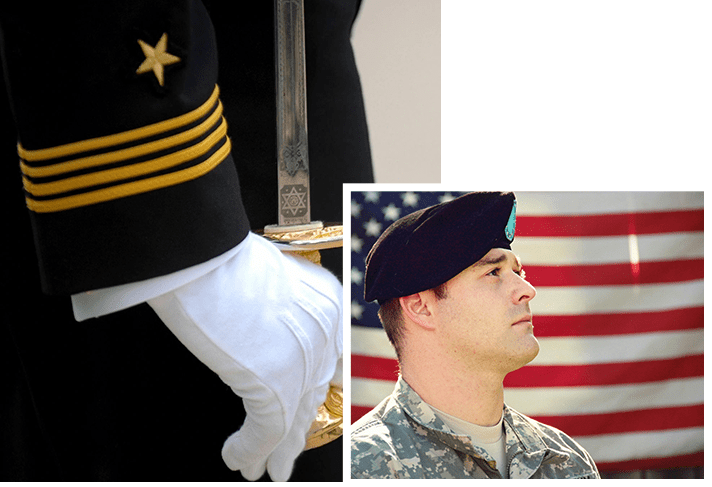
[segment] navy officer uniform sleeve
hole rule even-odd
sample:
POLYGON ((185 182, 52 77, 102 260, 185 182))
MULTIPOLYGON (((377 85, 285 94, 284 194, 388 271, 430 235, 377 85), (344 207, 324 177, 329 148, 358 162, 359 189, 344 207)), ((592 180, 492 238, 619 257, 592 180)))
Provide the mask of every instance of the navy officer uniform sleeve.
MULTIPOLYGON (((262 227, 276 211, 262 183, 274 177, 274 139, 273 79, 263 60, 272 56, 272 2, 257 2, 230 22, 231 2, 206 2, 222 33, 220 78, 211 23, 199 1, 80 2, 2 2, 0 9, 4 74, 9 101, 2 114, 8 122, 12 110, 18 137, 6 130, 3 136, 3 199, 12 233, 3 260, 4 317, 1 333, 2 377, 0 476, 3 480, 241 480, 239 473, 228 471, 215 452, 244 419, 241 401, 175 339, 146 304, 76 324, 68 298, 39 293, 66 294, 157 276, 204 261, 240 243, 250 227, 262 227), (164 155, 190 154, 177 165, 162 165, 164 155), (218 95, 228 122, 236 120, 224 137, 218 95), (160 67, 147 65, 146 49, 163 60, 160 67), (234 40, 252 39, 248 46, 234 40), (200 421, 184 420, 198 414, 200 421)), ((328 212, 340 215, 341 182, 370 182, 372 178, 361 98, 348 38, 360 1, 345 0, 338 2, 307 2, 307 67, 319 81, 309 84, 310 145, 319 155, 310 162, 340 176, 333 185, 330 172, 316 185, 338 187, 314 202, 315 218, 329 220, 328 212), (319 42, 333 51, 320 58, 319 42), (338 143, 337 159, 323 157, 334 150, 338 143)), ((323 447, 304 454, 298 461, 292 480, 341 480, 340 441, 329 455, 323 447)))
POLYGON ((6 77, 19 138, 18 148, 27 203, 34 231, 44 291, 54 294, 68 294, 137 281, 169 273, 208 260, 236 246, 249 231, 222 111, 217 82, 217 51, 209 17, 200 3, 191 1, 121 2, 83 2, 53 3, 14 2, 3 8, 2 23, 6 77))
POLYGON ((245 414, 239 399, 176 339, 146 304, 82 323, 75 323, 67 294, 147 278, 201 262, 238 244, 248 230, 231 155, 204 164, 228 142, 218 131, 222 120, 193 131, 198 136, 190 139, 184 134, 220 111, 215 99, 217 61, 211 26, 200 4, 192 1, 48 2, 1 2, 0 11, 4 84, 2 152, 3 211, 10 236, 3 258, 3 313, 0 343, 0 417, 0 479, 5 481, 242 480, 241 475, 226 468, 218 453, 225 438, 242 424, 245 414), (139 40, 154 48, 166 33, 166 52, 181 59, 165 67, 162 86, 153 71, 136 73, 146 58, 139 40), (219 138, 208 148, 175 166, 153 170, 162 156, 175 153, 208 138, 219 138), (136 147, 167 139, 163 146, 139 155, 136 147), (181 177, 180 170, 209 167, 198 177, 181 177), (119 173, 136 164, 142 169, 125 177, 119 173), (192 113, 200 115, 191 121, 180 118, 192 113), (172 177, 175 184, 154 184, 172 177), (196 414, 201 420, 185 420, 196 414))

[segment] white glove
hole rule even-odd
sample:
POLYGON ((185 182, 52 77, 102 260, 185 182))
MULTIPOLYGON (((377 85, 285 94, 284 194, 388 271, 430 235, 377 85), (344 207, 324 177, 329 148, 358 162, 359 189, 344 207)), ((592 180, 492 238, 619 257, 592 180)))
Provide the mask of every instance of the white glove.
POLYGON ((238 470, 249 480, 258 480, 267 469, 273 481, 286 481, 291 473, 294 461, 304 447, 306 434, 323 401, 343 351, 342 330, 342 286, 330 272, 300 257, 284 254, 261 237, 249 233, 244 248, 228 261, 213 271, 173 291, 147 301, 163 322, 191 352, 212 370, 242 398, 247 415, 243 426, 226 440, 221 454, 229 469, 238 470))

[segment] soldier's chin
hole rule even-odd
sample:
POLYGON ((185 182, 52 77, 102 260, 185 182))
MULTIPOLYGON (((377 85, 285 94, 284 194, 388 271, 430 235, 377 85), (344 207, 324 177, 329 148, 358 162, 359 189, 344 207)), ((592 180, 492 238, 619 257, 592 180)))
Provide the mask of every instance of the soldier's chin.
POLYGON ((529 363, 535 359, 539 352, 540 348, 538 340, 532 334, 529 338, 528 343, 529 346, 522 350, 521 356, 522 362, 521 367, 529 363))

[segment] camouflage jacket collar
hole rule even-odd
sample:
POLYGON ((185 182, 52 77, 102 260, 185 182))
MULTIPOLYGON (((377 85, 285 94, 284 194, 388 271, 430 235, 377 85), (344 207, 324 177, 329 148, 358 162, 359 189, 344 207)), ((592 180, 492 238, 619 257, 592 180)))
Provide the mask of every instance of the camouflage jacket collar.
MULTIPOLYGON (((543 463, 553 460, 568 460, 568 453, 551 449, 545 442, 537 429, 525 416, 510 408, 505 403, 503 412, 508 469, 511 478, 529 478, 543 463)), ((391 399, 399 403, 405 413, 410 419, 418 432, 453 449, 483 460, 492 471, 496 471, 493 458, 483 449, 473 444, 470 438, 453 432, 400 376, 391 399)))

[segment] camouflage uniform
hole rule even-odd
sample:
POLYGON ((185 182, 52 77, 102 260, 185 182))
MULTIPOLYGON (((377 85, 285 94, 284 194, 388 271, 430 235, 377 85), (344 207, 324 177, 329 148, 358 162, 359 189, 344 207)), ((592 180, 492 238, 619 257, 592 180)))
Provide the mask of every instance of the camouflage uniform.
MULTIPOLYGON (((434 414, 432 410, 403 379, 399 378, 393 393, 379 404, 376 408, 353 425, 351 437, 351 457, 352 478, 501 478, 492 457, 471 442, 470 437, 456 435, 434 414)), ((503 423, 505 430, 508 478, 601 478, 592 458, 580 445, 559 430, 530 419, 505 405, 503 423)))

